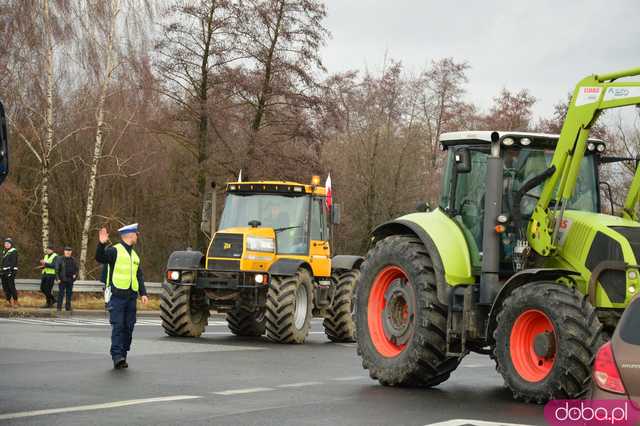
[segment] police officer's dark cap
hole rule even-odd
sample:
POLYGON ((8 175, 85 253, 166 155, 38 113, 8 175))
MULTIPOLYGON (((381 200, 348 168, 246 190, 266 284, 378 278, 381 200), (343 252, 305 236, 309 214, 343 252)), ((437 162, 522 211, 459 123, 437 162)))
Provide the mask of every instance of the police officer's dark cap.
POLYGON ((65 246, 64 249, 64 251, 72 251, 72 247, 68 246, 65 246))
POLYGON ((6 243, 10 243, 12 245, 14 244, 12 238, 8 237, 4 239, 5 244, 6 243))

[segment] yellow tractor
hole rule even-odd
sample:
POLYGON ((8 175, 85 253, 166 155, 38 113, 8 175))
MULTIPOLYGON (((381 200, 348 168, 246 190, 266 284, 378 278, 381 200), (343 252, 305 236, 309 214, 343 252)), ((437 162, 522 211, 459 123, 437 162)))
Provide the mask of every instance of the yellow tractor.
POLYGON ((206 254, 191 250, 175 252, 169 257, 161 302, 161 318, 165 332, 171 336, 200 336, 204 331, 211 310, 225 313, 229 329, 237 336, 260 336, 264 334, 272 341, 283 343, 303 343, 309 333, 311 317, 322 317, 326 337, 335 342, 354 342, 355 329, 352 320, 351 301, 362 258, 357 256, 331 256, 332 225, 339 223, 340 212, 339 205, 332 206, 325 187, 320 185, 320 177, 314 176, 311 184, 275 181, 247 182, 232 182, 227 184, 225 203, 218 230, 213 236, 206 254))

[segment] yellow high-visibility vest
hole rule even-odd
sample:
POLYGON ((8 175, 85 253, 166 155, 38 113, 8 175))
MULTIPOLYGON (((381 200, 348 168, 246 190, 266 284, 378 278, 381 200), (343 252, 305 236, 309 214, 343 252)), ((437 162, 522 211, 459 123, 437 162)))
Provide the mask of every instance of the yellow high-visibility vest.
MULTIPOLYGON (((45 255, 44 260, 45 263, 47 263, 51 264, 57 256, 56 252, 49 255, 45 255)), ((56 272, 54 268, 49 267, 45 267, 42 272, 43 275, 55 275, 56 272)))
POLYGON ((124 290, 131 288, 133 291, 138 292, 139 286, 137 275, 140 263, 140 259, 136 252, 131 248, 131 256, 122 244, 117 244, 113 246, 117 252, 117 257, 112 273, 110 270, 112 277, 111 281, 116 288, 124 290))

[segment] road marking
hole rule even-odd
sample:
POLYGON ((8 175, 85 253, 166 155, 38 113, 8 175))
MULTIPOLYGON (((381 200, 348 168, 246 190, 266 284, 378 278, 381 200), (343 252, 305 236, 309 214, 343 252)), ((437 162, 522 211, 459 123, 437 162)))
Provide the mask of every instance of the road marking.
POLYGON ((492 367, 495 365, 493 364, 469 364, 465 365, 461 365, 460 367, 465 368, 487 368, 492 367))
POLYGON ((216 392, 212 392, 213 394, 220 395, 224 395, 226 396, 231 395, 244 394, 260 392, 271 391, 276 390, 273 388, 261 387, 257 387, 255 388, 238 389, 232 390, 222 391, 216 392))
POLYGON ((358 380, 367 379, 370 377, 364 376, 351 376, 347 377, 343 377, 333 378, 329 380, 338 381, 353 381, 358 380))
POLYGON ((152 398, 131 400, 117 401, 108 403, 59 408, 29 411, 3 414, 0 414, 0 420, 4 420, 28 417, 66 413, 82 411, 88 411, 122 407, 149 403, 175 401, 203 398, 200 396, 182 395, 152 398))
POLYGON ((312 381, 310 382, 304 382, 285 384, 279 385, 276 387, 281 388, 294 388, 310 386, 321 385, 324 383, 322 382, 312 381))
POLYGON ((451 420, 428 424, 424 426, 530 426, 523 424, 518 424, 502 422, 498 422, 486 421, 470 419, 453 419, 451 420))

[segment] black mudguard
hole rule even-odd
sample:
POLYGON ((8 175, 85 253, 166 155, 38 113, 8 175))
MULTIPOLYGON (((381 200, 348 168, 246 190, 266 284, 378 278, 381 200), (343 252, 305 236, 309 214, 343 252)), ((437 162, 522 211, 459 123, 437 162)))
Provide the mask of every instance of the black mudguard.
POLYGON ((189 251, 176 251, 171 254, 168 260, 167 265, 167 270, 196 270, 204 268, 204 256, 201 252, 197 251, 187 250, 189 251))
POLYGON ((273 275, 282 276, 291 276, 295 275, 300 268, 303 267, 311 271, 311 267, 304 260, 296 259, 280 259, 274 263, 269 270, 269 274, 273 275))
POLYGON ((346 255, 338 255, 333 257, 331 261, 331 265, 332 271, 348 270, 359 269, 364 259, 364 258, 360 256, 346 255))

